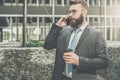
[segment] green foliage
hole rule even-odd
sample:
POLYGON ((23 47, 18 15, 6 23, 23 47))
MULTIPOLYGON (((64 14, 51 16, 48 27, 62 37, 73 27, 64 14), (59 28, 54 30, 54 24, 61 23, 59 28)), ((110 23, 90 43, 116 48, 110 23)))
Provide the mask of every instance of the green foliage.
POLYGON ((107 80, 120 80, 120 47, 116 48, 112 47, 109 47, 108 50, 109 64, 108 68, 104 70, 101 70, 97 73, 99 74, 104 78, 107 80))
POLYGON ((43 41, 33 40, 29 40, 31 41, 28 41, 26 45, 28 46, 26 47, 42 47, 43 45, 43 41))

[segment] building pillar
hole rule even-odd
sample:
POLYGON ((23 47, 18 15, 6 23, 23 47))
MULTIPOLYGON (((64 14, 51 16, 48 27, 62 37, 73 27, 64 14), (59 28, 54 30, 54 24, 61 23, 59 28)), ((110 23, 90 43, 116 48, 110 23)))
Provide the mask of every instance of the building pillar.
POLYGON ((10 17, 10 30, 11 28, 10 33, 9 41, 13 41, 13 28, 12 21, 12 17, 10 17))
POLYGON ((27 34, 26 26, 27 20, 27 0, 25 0, 23 4, 23 16, 24 20, 23 25, 23 35, 22 33, 23 37, 22 43, 23 47, 26 47, 27 34))

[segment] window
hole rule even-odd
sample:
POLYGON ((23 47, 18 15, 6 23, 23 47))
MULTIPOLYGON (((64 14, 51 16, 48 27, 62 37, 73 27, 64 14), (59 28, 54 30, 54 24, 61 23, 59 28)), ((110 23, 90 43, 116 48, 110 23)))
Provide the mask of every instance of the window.
POLYGON ((111 25, 110 18, 107 18, 107 26, 110 26, 111 25))
POLYGON ((57 0, 55 4, 58 6, 62 5, 63 6, 69 6, 70 0, 57 0))
POLYGON ((89 20, 91 26, 93 26, 93 17, 90 17, 89 20))
MULTIPOLYGON (((4 5, 8 6, 12 6, 17 4, 17 0, 4 0, 4 5)), ((1 1, 2 0, 0 0, 0 1, 1 1)))
POLYGON ((11 3, 11 0, 5 0, 5 3, 11 3))
POLYGON ((64 0, 64 4, 67 4, 66 0, 64 0))
POLYGON ((50 17, 46 17, 45 20, 46 23, 48 23, 52 22, 50 17))
POLYGON ((42 18, 40 16, 39 21, 40 22, 42 22, 42 18))
POLYGON ((100 19, 100 25, 103 26, 105 25, 105 18, 103 17, 101 18, 100 19))
POLYGON ((90 23, 90 26, 92 26, 96 28, 98 28, 98 24, 99 26, 98 21, 99 23, 98 19, 99 21, 98 17, 90 17, 88 22, 90 23))
POLYGON ((14 17, 12 17, 12 22, 15 23, 16 22, 16 18, 14 17))
POLYGON ((120 34, 119 36, 120 32, 120 28, 113 28, 112 33, 112 40, 116 41, 120 41, 120 34))
POLYGON ((97 5, 98 1, 99 0, 93 0, 93 4, 96 5, 97 5))
POLYGON ((12 3, 15 3, 15 0, 12 0, 12 3))
POLYGON ((37 3, 37 0, 32 0, 32 3, 37 3))
POLYGON ((19 3, 24 3, 24 0, 19 0, 19 3))
POLYGON ((31 21, 36 23, 37 21, 37 17, 33 17, 32 19, 33 20, 31 21))
POLYGON ((62 0, 57 0, 57 4, 62 4, 62 0))
MULTIPOLYGON (((105 0, 100 0, 100 5, 103 6, 105 5, 105 0)), ((107 2, 107 1, 106 0, 106 2, 107 2)))
POLYGON ((42 18, 43 17, 39 17, 39 25, 43 25, 42 18))
POLYGON ((94 26, 98 26, 98 17, 94 17, 94 21, 92 22, 94 22, 94 26))
POLYGON ((69 6, 70 2, 70 0, 64 0, 64 4, 65 6, 69 6))
POLYGON ((19 22, 22 23, 23 23, 23 17, 19 17, 19 22))
POLYGON ((107 18, 107 40, 111 40, 111 41, 120 41, 120 35, 119 34, 120 34, 120 27, 119 26, 120 26, 120 23, 119 23, 120 18, 117 17, 114 17, 114 18, 107 18), (112 19, 112 20, 111 20, 112 19), (111 22, 110 22, 111 21, 111 22))
POLYGON ((110 40, 110 30, 112 29, 108 28, 107 29, 107 40, 110 40))
POLYGON ((8 26, 7 18, 5 17, 0 17, 0 27, 8 26))
POLYGON ((32 22, 32 18, 30 17, 27 18, 27 23, 31 24, 32 22))
POLYGON ((89 0, 89 4, 93 6, 95 5, 98 6, 99 2, 99 0, 89 0))
POLYGON ((3 0, 0 0, 0 5, 3 5, 3 0))
POLYGON ((37 17, 27 17, 27 23, 31 25, 36 25, 37 23, 37 17))
POLYGON ((92 0, 89 0, 89 4, 92 5, 92 0))
POLYGON ((39 4, 43 3, 42 2, 42 0, 39 0, 39 4))
POLYGON ((45 4, 50 4, 50 0, 45 0, 45 4))

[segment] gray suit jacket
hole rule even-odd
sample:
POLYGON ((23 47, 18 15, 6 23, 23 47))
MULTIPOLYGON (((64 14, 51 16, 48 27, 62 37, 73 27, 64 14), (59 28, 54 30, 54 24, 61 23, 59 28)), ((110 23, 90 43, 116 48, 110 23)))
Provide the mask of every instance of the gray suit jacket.
MULTIPOLYGON (((100 69, 105 68, 108 66, 108 61, 107 50, 106 43, 104 38, 100 32, 100 31, 94 29, 88 25, 87 26, 82 34, 80 39, 75 50, 75 52, 79 57, 79 65, 73 65, 73 75, 72 80, 96 80, 96 70, 100 69)), ((63 59, 63 56, 64 50, 68 48, 68 46, 71 34, 73 30, 72 28, 65 28, 63 29, 55 24, 53 24, 51 29, 49 33, 46 38, 44 45, 44 48, 50 50, 48 49, 52 49, 56 48, 56 55, 54 69, 53 73, 52 80, 60 80, 61 75, 64 70, 65 63, 63 59)))

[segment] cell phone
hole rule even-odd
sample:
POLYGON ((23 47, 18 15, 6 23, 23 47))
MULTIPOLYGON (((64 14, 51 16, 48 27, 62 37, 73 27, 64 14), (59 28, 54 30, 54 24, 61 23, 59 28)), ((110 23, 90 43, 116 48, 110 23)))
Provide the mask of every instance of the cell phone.
POLYGON ((67 26, 68 25, 70 25, 71 21, 72 20, 68 18, 69 19, 66 19, 67 26))

